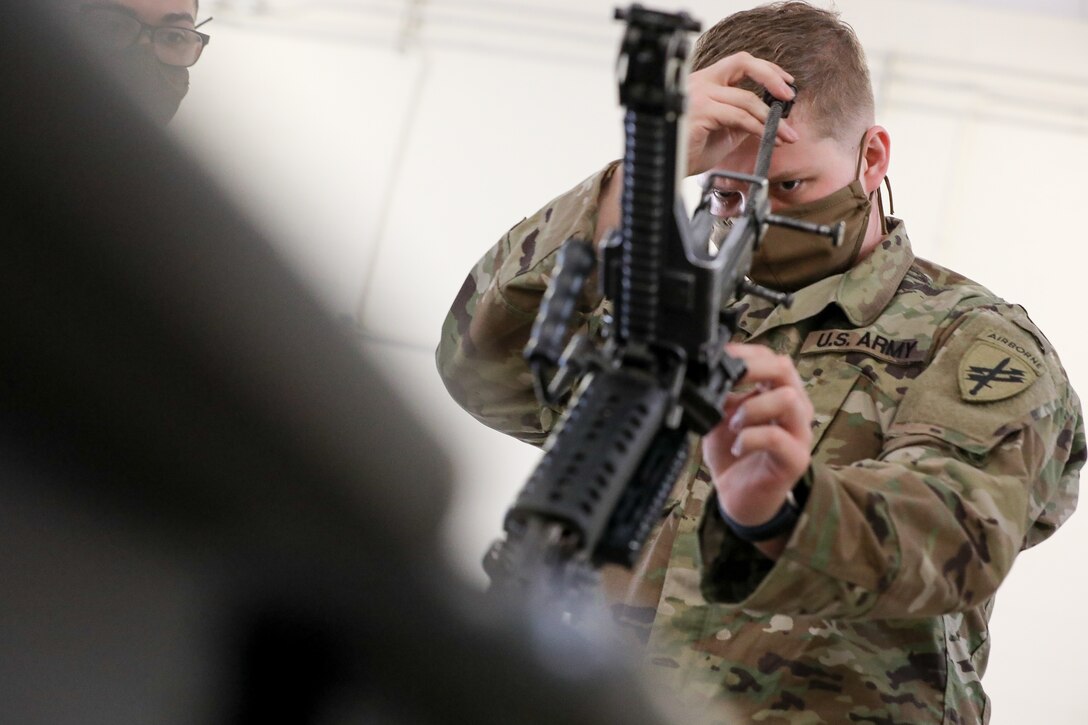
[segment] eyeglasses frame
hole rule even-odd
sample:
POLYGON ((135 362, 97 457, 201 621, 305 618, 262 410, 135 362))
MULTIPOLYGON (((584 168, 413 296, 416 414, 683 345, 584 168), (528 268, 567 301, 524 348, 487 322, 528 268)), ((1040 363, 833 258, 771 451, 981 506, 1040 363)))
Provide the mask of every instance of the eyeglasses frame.
POLYGON ((210 22, 213 18, 208 18, 192 28, 187 28, 179 26, 163 25, 153 25, 145 23, 138 18, 108 7, 91 5, 87 5, 80 9, 81 14, 104 11, 113 12, 128 18, 139 24, 140 28, 129 47, 135 46, 146 33, 154 45, 154 33, 159 30, 179 30, 193 33, 201 39, 201 45, 196 58, 193 62, 187 65, 179 65, 165 62, 155 53, 159 61, 172 67, 190 68, 198 62, 204 50, 210 44, 211 36, 196 29, 210 22))

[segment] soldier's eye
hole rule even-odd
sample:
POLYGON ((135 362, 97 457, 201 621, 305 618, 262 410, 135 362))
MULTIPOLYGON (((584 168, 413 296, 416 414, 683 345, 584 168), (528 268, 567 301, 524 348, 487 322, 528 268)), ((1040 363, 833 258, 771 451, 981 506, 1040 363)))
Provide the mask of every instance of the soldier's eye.
POLYGON ((803 182, 800 180, 794 179, 796 180, 789 180, 778 182, 776 185, 780 191, 788 193, 793 192, 799 189, 803 182))

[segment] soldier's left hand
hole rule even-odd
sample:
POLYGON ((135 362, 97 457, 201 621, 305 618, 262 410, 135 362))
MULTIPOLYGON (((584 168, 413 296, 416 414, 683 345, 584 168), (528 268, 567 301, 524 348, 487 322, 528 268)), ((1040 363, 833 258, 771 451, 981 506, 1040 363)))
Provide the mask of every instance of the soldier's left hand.
POLYGON ((710 471, 723 509, 735 521, 746 526, 755 526, 767 522, 778 512, 787 495, 809 466, 811 458, 813 407, 791 358, 777 354, 762 345, 730 344, 726 349, 729 354, 744 361, 749 371, 740 383, 753 386, 751 392, 732 394, 726 399, 723 421, 703 438, 703 457, 710 471))

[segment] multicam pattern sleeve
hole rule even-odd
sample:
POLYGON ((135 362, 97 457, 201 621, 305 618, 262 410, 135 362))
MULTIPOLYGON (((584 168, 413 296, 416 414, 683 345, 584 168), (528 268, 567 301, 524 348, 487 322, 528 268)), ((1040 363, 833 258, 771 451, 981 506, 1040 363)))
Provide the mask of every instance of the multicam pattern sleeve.
MULTIPOLYGON (((558 250, 569 237, 593 240, 601 187, 617 168, 615 162, 558 197, 508 231, 471 269, 444 322, 436 357, 437 368, 452 398, 486 426, 540 446, 558 417, 558 410, 541 406, 535 398, 529 371, 522 355, 541 300, 549 282, 558 250)), ((586 284, 575 325, 583 331, 600 317, 592 314, 602 303, 595 276, 586 284)))
MULTIPOLYGON (((728 533, 715 505, 708 505, 701 528, 702 588, 708 600, 733 604, 746 611, 840 619, 921 618, 968 610, 984 604, 995 592, 1019 551, 1047 538, 1075 508, 1079 470, 1085 459, 1085 438, 1079 403, 1052 348, 1019 307, 996 302, 958 311, 935 337, 928 364, 891 411, 877 455, 861 458, 845 454, 842 464, 829 464, 817 449, 807 479, 811 490, 802 515, 779 561, 760 570, 754 550, 728 533)), ((846 436, 825 435, 820 446, 855 445, 846 436)), ((840 409, 840 430, 850 430, 849 413, 840 409)))

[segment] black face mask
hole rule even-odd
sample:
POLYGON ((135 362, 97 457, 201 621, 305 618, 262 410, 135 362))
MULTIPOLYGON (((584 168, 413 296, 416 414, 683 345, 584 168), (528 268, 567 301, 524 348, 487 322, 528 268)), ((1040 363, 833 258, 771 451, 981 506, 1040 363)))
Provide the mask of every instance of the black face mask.
POLYGON ((169 66, 159 61, 150 44, 137 44, 129 48, 106 56, 106 63, 121 81, 125 88, 157 124, 165 126, 175 115, 189 88, 189 72, 187 68, 169 66))

